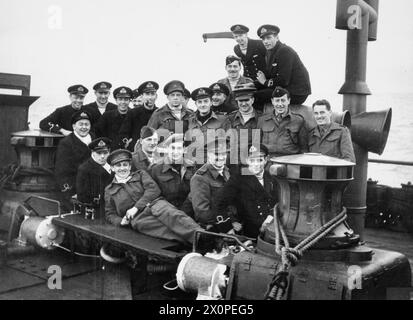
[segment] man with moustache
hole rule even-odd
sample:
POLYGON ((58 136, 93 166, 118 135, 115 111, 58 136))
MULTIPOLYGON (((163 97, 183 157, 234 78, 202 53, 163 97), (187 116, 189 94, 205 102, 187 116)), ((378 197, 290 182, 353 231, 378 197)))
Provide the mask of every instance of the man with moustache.
POLYGON ((104 113, 96 124, 95 129, 96 135, 99 137, 105 137, 109 138, 112 142, 111 146, 111 150, 115 150, 124 147, 124 143, 119 133, 122 124, 125 119, 127 114, 130 110, 129 106, 132 96, 132 90, 127 87, 123 86, 114 90, 113 94, 117 104, 117 109, 110 111, 104 113))
POLYGON ((259 103, 270 103, 271 95, 275 87, 279 86, 289 91, 291 98, 291 104, 296 105, 300 105, 304 103, 307 98, 311 93, 311 86, 308 72, 297 53, 290 47, 279 41, 279 27, 272 25, 263 25, 258 29, 257 34, 261 39, 267 51, 265 57, 266 63, 266 67, 257 73, 257 80, 255 83, 259 91, 256 96, 259 103))
POLYGON ((214 83, 208 87, 213 91, 212 100, 212 110, 217 114, 227 115, 228 114, 232 112, 237 110, 237 108, 230 104, 231 103, 226 102, 230 94, 230 92, 227 86, 221 83, 214 83))
POLYGON ((110 91, 112 87, 111 83, 103 81, 95 84, 93 88, 95 91, 96 101, 92 103, 88 104, 84 106, 84 110, 88 112, 91 116, 92 126, 96 124, 100 117, 107 111, 116 110, 117 106, 109 101, 110 91))
POLYGON ((253 80, 247 77, 241 75, 241 59, 235 56, 228 56, 226 59, 226 69, 228 77, 220 80, 217 82, 226 85, 230 93, 227 98, 226 102, 230 104, 236 108, 237 104, 233 96, 233 91, 235 87, 247 83, 253 83, 253 80))
POLYGON ((132 168, 135 170, 142 170, 149 171, 152 165, 156 164, 159 159, 158 158, 155 153, 157 147, 159 143, 159 138, 158 134, 156 130, 147 126, 143 126, 140 133, 140 138, 136 144, 132 156, 132 168))
POLYGON ((143 126, 147 125, 149 120, 156 109, 157 91, 159 89, 159 85, 153 81, 146 81, 139 86, 137 90, 138 94, 142 96, 143 100, 143 106, 138 107, 133 109, 128 112, 124 121, 119 131, 120 136, 125 143, 125 147, 131 151, 132 151, 136 143, 140 137, 140 132, 143 126))
POLYGON ((107 138, 99 138, 92 141, 88 146, 91 151, 91 157, 79 166, 76 181, 77 200, 84 204, 86 204, 97 212, 101 218, 104 216, 104 189, 113 179, 111 172, 110 165, 106 162, 110 151, 111 140, 107 138))
POLYGON ((76 186, 76 179, 78 168, 80 165, 90 157, 90 150, 88 146, 92 141, 92 137, 90 134, 91 125, 90 116, 86 111, 79 111, 74 113, 71 119, 72 127, 73 132, 59 142, 56 154, 55 171, 55 175, 59 190, 62 192, 62 202, 64 209, 70 211, 71 207, 70 201, 71 197, 77 193, 76 186))
POLYGON ((167 104, 154 112, 149 121, 148 126, 158 131, 159 134, 162 141, 172 133, 185 133, 188 128, 188 119, 194 112, 185 107, 184 107, 182 102, 185 90, 185 85, 180 81, 174 80, 164 85, 164 92, 168 100, 167 104))
POLYGON ((73 85, 68 88, 69 96, 72 104, 58 108, 51 114, 39 122, 40 129, 46 131, 64 135, 67 136, 72 133, 72 125, 71 121, 73 114, 80 110, 83 110, 83 104, 85 96, 88 92, 88 89, 82 85, 73 85))
POLYGON ((234 40, 238 43, 234 48, 235 54, 240 58, 244 67, 244 76, 250 78, 254 80, 257 78, 257 74, 258 70, 262 70, 265 66, 265 58, 266 50, 262 42, 263 41, 250 39, 248 37, 249 28, 240 24, 238 24, 231 27, 231 31, 233 34, 234 40))

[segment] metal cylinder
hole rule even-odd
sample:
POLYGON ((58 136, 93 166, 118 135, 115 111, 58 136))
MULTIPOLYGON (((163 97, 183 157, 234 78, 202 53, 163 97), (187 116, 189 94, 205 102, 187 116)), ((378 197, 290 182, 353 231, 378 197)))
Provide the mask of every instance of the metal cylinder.
POLYGON ((62 243, 64 238, 64 231, 60 228, 54 225, 51 221, 51 219, 38 217, 28 217, 22 224, 20 230, 20 238, 23 242, 27 242, 37 246, 41 248, 49 250, 54 249, 54 245, 58 245, 62 243))

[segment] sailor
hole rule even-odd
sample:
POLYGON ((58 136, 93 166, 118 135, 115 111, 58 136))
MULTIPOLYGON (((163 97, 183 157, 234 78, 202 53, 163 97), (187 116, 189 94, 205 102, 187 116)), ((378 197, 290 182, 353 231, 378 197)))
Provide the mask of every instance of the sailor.
POLYGON ((177 134, 170 137, 164 142, 164 146, 166 149, 166 155, 162 162, 154 165, 151 169, 151 176, 157 183, 161 190, 161 195, 174 206, 192 216, 192 205, 187 199, 190 189, 190 181, 197 170, 192 161, 188 161, 187 157, 185 157, 185 142, 182 135, 177 134))
POLYGON ((160 160, 157 157, 156 152, 159 142, 159 138, 158 134, 156 130, 147 126, 143 126, 140 133, 140 138, 136 143, 132 157, 132 165, 134 170, 144 170, 149 171, 152 165, 156 164, 160 160))
POLYGON ((72 104, 58 108, 51 114, 39 122, 40 129, 45 131, 62 134, 66 136, 72 133, 72 122, 71 124, 72 115, 83 108, 83 104, 85 96, 88 92, 88 89, 82 85, 73 85, 68 88, 69 96, 72 104))
POLYGON ((144 100, 142 94, 139 93, 138 89, 134 89, 136 90, 133 90, 132 103, 133 109, 136 108, 140 107, 144 105, 144 100))
POLYGON ((164 92, 168 100, 167 104, 154 112, 149 121, 148 126, 159 131, 158 132, 162 141, 171 133, 185 133, 188 127, 188 118, 194 113, 182 104, 185 87, 182 81, 174 80, 164 85, 164 92))
POLYGON ((213 91, 212 100, 212 110, 217 114, 227 115, 228 114, 234 111, 239 110, 237 108, 230 104, 231 103, 226 102, 230 94, 229 88, 225 85, 221 83, 214 83, 208 87, 213 91))
POLYGON ((291 98, 291 104, 298 105, 303 104, 311 93, 311 88, 309 75, 307 70, 297 53, 290 47, 286 45, 279 40, 279 27, 272 25, 263 25, 258 29, 257 34, 261 39, 267 51, 265 56, 266 62, 266 69, 258 71, 256 85, 259 90, 256 96, 260 103, 269 103, 271 98, 272 91, 278 86, 285 88, 290 92, 291 98))
POLYGON ((139 170, 132 173, 131 168, 131 153, 127 150, 120 149, 111 153, 108 160, 115 175, 114 180, 105 188, 105 210, 106 220, 112 224, 124 227, 130 226, 135 230, 141 233, 157 238, 176 241, 186 244, 191 244, 194 239, 195 232, 202 229, 194 220, 162 198, 160 198, 161 192, 155 181, 150 176, 145 170, 139 170))
POLYGON ((230 177, 229 169, 226 165, 229 148, 225 139, 219 139, 210 142, 206 145, 207 161, 195 174, 190 181, 190 189, 189 200, 191 201, 194 213, 194 217, 195 221, 205 228, 209 229, 216 229, 218 224, 220 228, 225 228, 224 225, 231 225, 230 219, 222 219, 222 217, 218 217, 216 203, 218 195, 222 190, 223 187, 230 177))
POLYGON ((227 98, 226 102, 231 104, 232 106, 236 108, 237 104, 233 96, 232 92, 235 87, 247 83, 253 83, 253 80, 247 77, 241 75, 241 59, 235 56, 231 55, 231 56, 226 57, 226 71, 228 75, 227 77, 218 81, 218 83, 222 83, 222 84, 226 85, 230 92, 229 96, 227 98))
POLYGON ((100 217, 104 217, 104 188, 112 181, 113 177, 111 173, 110 165, 106 162, 109 155, 111 142, 109 138, 99 138, 92 141, 88 146, 91 151, 91 157, 79 166, 77 174, 76 182, 77 200, 84 204, 88 204, 92 208, 96 210, 100 217))
POLYGON ((79 166, 90 157, 90 150, 88 146, 92 141, 92 136, 90 135, 91 121, 90 115, 85 111, 78 111, 72 115, 71 121, 73 132, 59 142, 56 153, 55 174, 59 190, 62 192, 62 199, 63 205, 66 210, 71 210, 70 198, 76 194, 76 177, 79 166))
POLYGON ((318 100, 312 105, 313 115, 318 125, 309 132, 309 150, 313 153, 320 153, 325 155, 342 159, 355 163, 355 156, 350 132, 347 127, 343 126, 332 121, 332 112, 330 103, 326 100, 318 100))
POLYGON ((84 108, 91 116, 92 126, 97 123, 102 114, 107 111, 116 110, 117 106, 109 101, 110 91, 112 87, 111 83, 103 81, 95 84, 93 87, 96 97, 96 101, 92 103, 85 105, 84 108))
MULTIPOLYGON (((276 196, 277 192, 270 174, 264 170, 267 164, 269 152, 266 146, 262 144, 249 144, 248 151, 247 164, 241 175, 231 175, 230 179, 224 186, 218 196, 217 203, 217 209, 218 215, 222 216, 224 220, 230 217, 233 229, 238 233, 243 233, 246 237, 256 238, 263 224, 270 221, 273 213, 273 209, 276 203, 276 196), (238 207, 237 216, 227 213, 227 207, 231 205, 238 207)), ((219 230, 223 232, 228 230, 219 230)))
POLYGON ((236 55, 240 58, 244 67, 244 76, 252 79, 256 80, 258 71, 265 67, 265 58, 266 50, 262 42, 263 41, 250 39, 248 37, 249 28, 243 25, 238 24, 231 27, 231 31, 235 40, 238 44, 234 47, 234 51, 236 55))
POLYGON ((125 119, 127 114, 130 110, 129 106, 132 98, 132 90, 127 87, 123 86, 114 90, 113 94, 117 104, 117 109, 105 112, 100 118, 95 127, 95 132, 98 137, 107 137, 112 141, 111 150, 115 150, 124 147, 125 143, 119 133, 122 124, 125 119))
POLYGON ((139 86, 137 90, 138 94, 142 96, 143 102, 143 106, 137 107, 133 109, 128 112, 124 121, 120 129, 119 133, 122 139, 125 143, 124 147, 132 151, 136 143, 140 137, 140 132, 143 126, 147 125, 149 120, 156 109, 157 92, 159 85, 154 81, 146 81, 139 86))
POLYGON ((265 144, 268 149, 271 156, 280 156, 304 153, 308 151, 308 132, 306 128, 304 118, 300 115, 292 113, 289 108, 290 102, 290 93, 285 89, 280 87, 276 87, 273 92, 272 97, 273 111, 260 117, 258 121, 257 128, 261 130, 262 143, 265 144))

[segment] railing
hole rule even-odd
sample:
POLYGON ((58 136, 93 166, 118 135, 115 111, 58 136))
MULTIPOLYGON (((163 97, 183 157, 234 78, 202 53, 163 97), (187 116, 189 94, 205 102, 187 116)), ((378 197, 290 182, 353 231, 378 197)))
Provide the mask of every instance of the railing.
POLYGON ((413 168, 413 162, 402 161, 390 160, 386 160, 372 159, 367 160, 371 163, 385 164, 389 164, 405 166, 412 166, 413 168))

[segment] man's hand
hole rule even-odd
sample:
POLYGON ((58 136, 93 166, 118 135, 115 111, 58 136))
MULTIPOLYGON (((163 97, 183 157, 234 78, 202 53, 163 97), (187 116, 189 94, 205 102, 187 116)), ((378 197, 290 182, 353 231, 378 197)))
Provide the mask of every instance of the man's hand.
POLYGON ((274 219, 273 216, 269 215, 270 216, 267 216, 266 220, 265 220, 260 228, 260 232, 263 232, 267 227, 268 226, 272 223, 274 219))
POLYGON ((129 225, 130 222, 126 215, 125 215, 121 221, 120 223, 122 227, 123 226, 129 225))
POLYGON ((130 208, 132 209, 127 210, 125 217, 127 217, 127 218, 129 221, 133 219, 138 212, 138 208, 134 207, 130 208))
POLYGON ((267 80, 265 75, 262 71, 258 71, 257 74, 257 79, 260 84, 264 85, 266 81, 267 80))
POLYGON ((236 232, 240 232, 242 229, 242 224, 241 224, 238 222, 233 222, 232 224, 233 228, 236 232))
POLYGON ((72 131, 66 130, 62 128, 60 129, 60 133, 66 136, 67 136, 72 133, 72 131))

